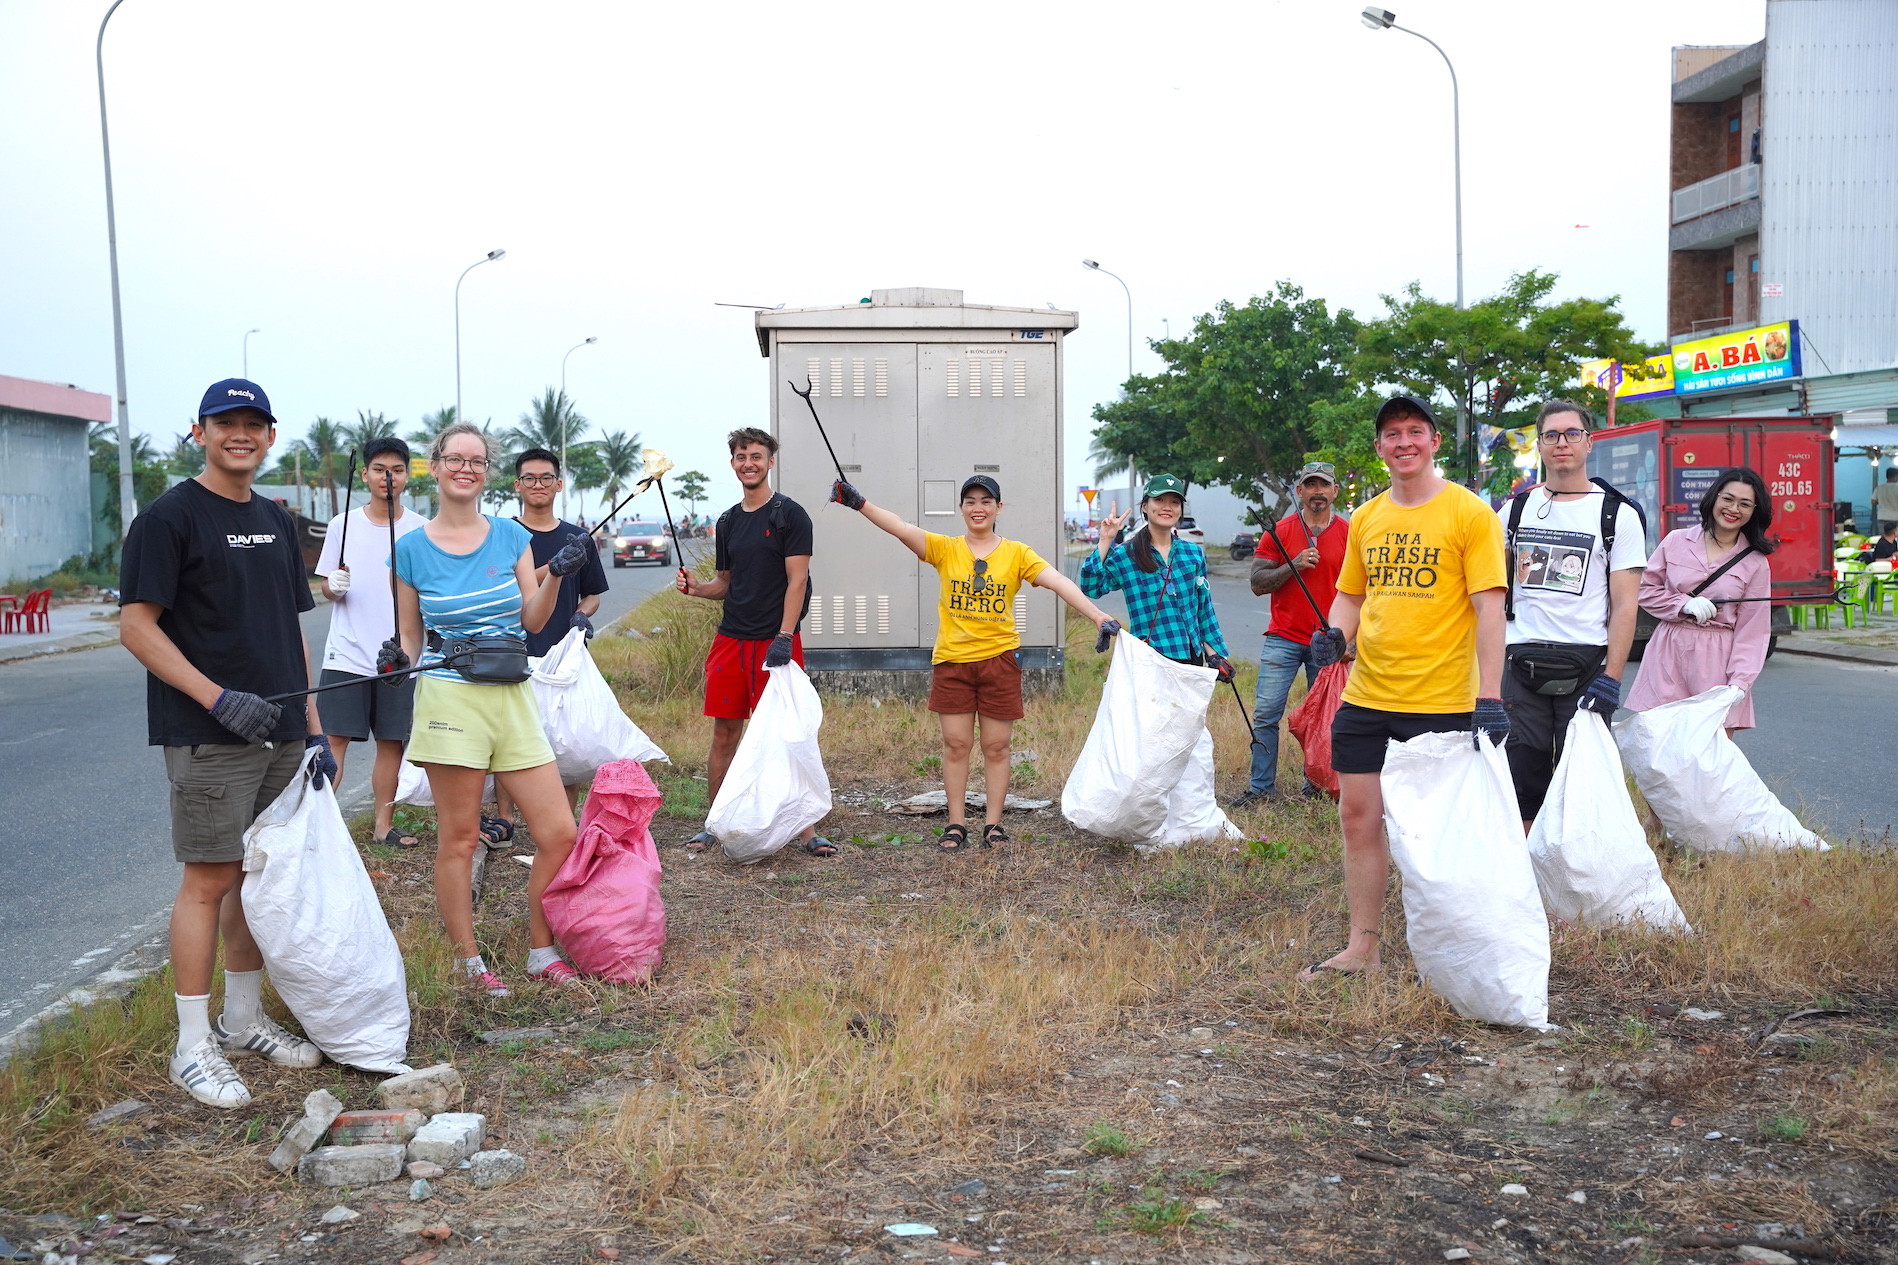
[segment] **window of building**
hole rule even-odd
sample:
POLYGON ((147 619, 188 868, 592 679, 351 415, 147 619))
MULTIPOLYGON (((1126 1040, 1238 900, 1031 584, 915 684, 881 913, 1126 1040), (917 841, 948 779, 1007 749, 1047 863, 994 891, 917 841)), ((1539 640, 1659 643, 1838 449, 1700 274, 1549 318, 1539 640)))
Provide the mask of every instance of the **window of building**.
POLYGON ((1741 114, 1736 110, 1727 117, 1726 152, 1726 168, 1730 169, 1742 166, 1743 160, 1741 125, 1741 114))
POLYGON ((1761 279, 1760 258, 1758 254, 1753 254, 1748 257, 1748 314, 1751 319, 1759 319, 1761 311, 1760 283, 1761 279))
POLYGON ((1735 290, 1735 270, 1727 267, 1724 271, 1723 302, 1722 316, 1729 322, 1733 320, 1735 312, 1734 306, 1735 290))

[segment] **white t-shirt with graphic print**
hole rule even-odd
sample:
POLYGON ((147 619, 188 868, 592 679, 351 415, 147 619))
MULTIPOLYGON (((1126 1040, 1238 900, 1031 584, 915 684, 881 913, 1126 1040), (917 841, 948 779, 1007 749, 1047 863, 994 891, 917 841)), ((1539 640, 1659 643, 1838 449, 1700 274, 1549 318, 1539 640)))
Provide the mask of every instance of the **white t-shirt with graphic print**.
MULTIPOLYGON (((1643 568, 1647 560, 1644 532, 1637 512, 1627 503, 1619 505, 1613 559, 1604 559, 1601 537, 1602 492, 1557 501, 1544 487, 1536 487, 1526 497, 1515 538, 1515 565, 1512 574, 1515 618, 1506 625, 1506 642, 1548 642, 1606 646, 1608 613, 1607 572, 1643 568)), ((1511 506, 1507 500, 1498 511, 1507 537, 1511 506)))

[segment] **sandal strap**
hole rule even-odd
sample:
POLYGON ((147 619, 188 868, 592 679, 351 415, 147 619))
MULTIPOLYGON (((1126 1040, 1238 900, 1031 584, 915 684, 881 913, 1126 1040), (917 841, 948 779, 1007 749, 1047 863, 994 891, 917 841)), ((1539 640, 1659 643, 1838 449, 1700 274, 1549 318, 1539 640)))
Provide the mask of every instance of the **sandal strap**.
POLYGON ((938 842, 940 850, 949 851, 959 850, 968 843, 968 831, 966 826, 960 823, 952 823, 945 826, 938 842))

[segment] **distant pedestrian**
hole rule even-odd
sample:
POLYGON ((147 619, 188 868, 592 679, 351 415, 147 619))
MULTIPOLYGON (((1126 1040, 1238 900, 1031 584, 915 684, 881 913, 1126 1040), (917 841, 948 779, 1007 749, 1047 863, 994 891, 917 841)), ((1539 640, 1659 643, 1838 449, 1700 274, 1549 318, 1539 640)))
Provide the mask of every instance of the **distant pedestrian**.
POLYGON ((410 451, 403 439, 389 437, 372 440, 362 450, 362 476, 367 503, 330 521, 315 572, 332 607, 319 684, 330 686, 353 680, 358 684, 317 694, 318 709, 340 774, 351 742, 375 741, 371 782, 375 803, 372 839, 387 846, 416 847, 420 840, 394 827, 393 813, 404 749, 411 732, 415 684, 408 676, 378 681, 377 659, 385 644, 397 636, 389 557, 391 512, 398 538, 423 527, 424 518, 403 508, 400 499, 409 479, 410 451))
POLYGON ((1731 684, 1747 692, 1730 710, 1724 723, 1728 734, 1755 726, 1751 689, 1764 666, 1771 636, 1770 602, 1772 581, 1768 556, 1777 546, 1766 534, 1772 523, 1771 503, 1763 479, 1749 467, 1722 470, 1699 502, 1700 525, 1678 529, 1665 536, 1644 571, 1639 588, 1640 605, 1659 621, 1642 657, 1641 668, 1625 705, 1638 712, 1731 684))
POLYGON ((1871 496, 1873 510, 1879 533, 1883 534, 1888 524, 1898 523, 1898 465, 1886 470, 1885 481, 1874 489, 1871 496))
POLYGON ((1025 544, 1002 537, 995 528, 1003 504, 998 480, 980 473, 964 480, 957 499, 966 532, 956 537, 929 532, 868 501, 856 487, 839 479, 833 486, 832 500, 861 513, 869 522, 894 537, 939 573, 939 630, 933 652, 929 710, 938 715, 943 744, 942 764, 949 822, 938 841, 940 851, 955 852, 967 848, 966 794, 971 758, 979 737, 985 772, 986 810, 981 843, 986 848, 1009 840, 1001 820, 1009 781, 1012 725, 1025 714, 1013 603, 1027 585, 1050 590, 1103 632, 1099 650, 1120 626, 1084 596, 1079 588, 1025 544))
MULTIPOLYGON (((808 513, 794 501, 774 491, 769 481, 779 446, 775 436, 750 426, 728 434, 730 465, 743 490, 742 499, 719 518, 714 580, 696 580, 683 564, 678 568, 676 585, 683 594, 723 602, 723 614, 706 663, 704 714, 714 722, 707 768, 707 804, 715 802, 745 730, 769 679, 765 669, 803 662, 800 626, 809 606, 813 527, 808 513)), ((836 855, 837 847, 810 826, 800 835, 803 851, 818 858, 836 855)), ((711 833, 703 828, 687 841, 687 850, 699 852, 718 845, 711 833)))
POLYGON ((265 698, 308 688, 311 666, 297 615, 314 607, 293 521, 284 507, 252 493, 252 485, 277 434, 264 390, 247 379, 226 379, 206 390, 190 433, 205 455, 204 471, 166 491, 134 519, 122 550, 121 641, 147 670, 148 743, 163 748, 170 789, 172 847, 185 872, 171 914, 170 947, 179 1035, 169 1061, 169 1079, 201 1103, 224 1110, 243 1107, 251 1095, 227 1057, 253 1054, 285 1068, 315 1068, 323 1058, 315 1045, 283 1029, 261 1009, 263 962, 239 897, 246 830, 289 784, 313 747, 315 776, 335 778, 337 767, 321 729, 314 697, 288 710, 265 698), (225 966, 225 1005, 215 1023, 208 1012, 221 931, 225 966))
MULTIPOLYGON (((1268 532, 1260 534, 1249 579, 1254 595, 1271 594, 1269 621, 1263 636, 1255 697, 1251 774, 1247 789, 1232 801, 1231 808, 1245 808, 1275 799, 1281 724, 1293 682, 1302 667, 1309 687, 1315 682, 1318 668, 1312 657, 1311 638, 1322 626, 1318 611, 1330 609, 1347 548, 1348 522, 1335 511, 1338 486, 1333 464, 1313 461, 1300 469, 1292 479, 1297 508, 1274 527, 1279 543, 1293 551, 1288 560, 1268 532)), ((1306 779, 1300 793, 1315 798, 1325 793, 1306 779)))

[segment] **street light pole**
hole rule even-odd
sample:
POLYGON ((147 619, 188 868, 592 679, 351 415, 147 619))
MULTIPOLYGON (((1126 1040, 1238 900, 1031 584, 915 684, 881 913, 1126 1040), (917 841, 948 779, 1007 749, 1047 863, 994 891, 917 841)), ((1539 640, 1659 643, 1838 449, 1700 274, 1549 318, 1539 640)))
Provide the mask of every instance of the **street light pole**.
POLYGON ((561 372, 560 405, 562 409, 561 444, 560 452, 562 485, 561 504, 561 517, 565 519, 567 511, 566 486, 568 474, 568 416, 571 412, 565 391, 567 358, 575 351, 597 342, 597 336, 590 336, 571 348, 563 355, 561 372))
POLYGON ((96 45, 96 59, 104 167, 116 377, 117 431, 122 539, 128 533, 136 511, 131 439, 129 421, 119 271, 117 254, 115 209, 111 170, 103 64, 103 43, 107 22, 124 0, 114 0, 102 19, 96 45))
POLYGON ((251 334, 261 332, 261 328, 254 328, 246 331, 243 337, 243 377, 249 381, 248 366, 248 339, 251 334))
MULTIPOLYGON (((1361 20, 1366 27, 1374 30, 1395 29, 1419 38, 1436 50, 1443 59, 1451 78, 1453 113, 1453 164, 1456 308, 1463 309, 1465 305, 1460 149, 1460 91, 1453 63, 1441 46, 1422 33, 1397 25, 1392 11, 1373 6, 1363 9, 1361 20)), ((1459 396, 1457 403, 1459 452, 1463 451, 1468 439, 1469 417, 1463 399, 1459 396)), ((1466 482, 1473 481, 1474 453, 1466 456, 1466 482)))
POLYGON ((461 371, 461 349, 459 311, 459 295, 462 281, 471 270, 485 263, 499 260, 506 255, 505 249, 496 249, 488 252, 485 257, 468 266, 458 278, 455 290, 454 306, 455 312, 455 364, 456 386, 456 409, 455 418, 457 422, 466 420, 462 406, 461 371))
MULTIPOLYGON (((1134 376, 1133 361, 1133 307, 1130 289, 1124 279, 1117 274, 1104 268, 1095 260, 1083 258, 1082 263, 1087 268, 1108 275, 1120 283, 1126 296, 1127 312, 1127 382, 1134 376)), ((1129 513, 1135 503, 1135 494, 1140 482, 1138 464, 1130 460, 1128 468, 1129 476, 1129 513)))

